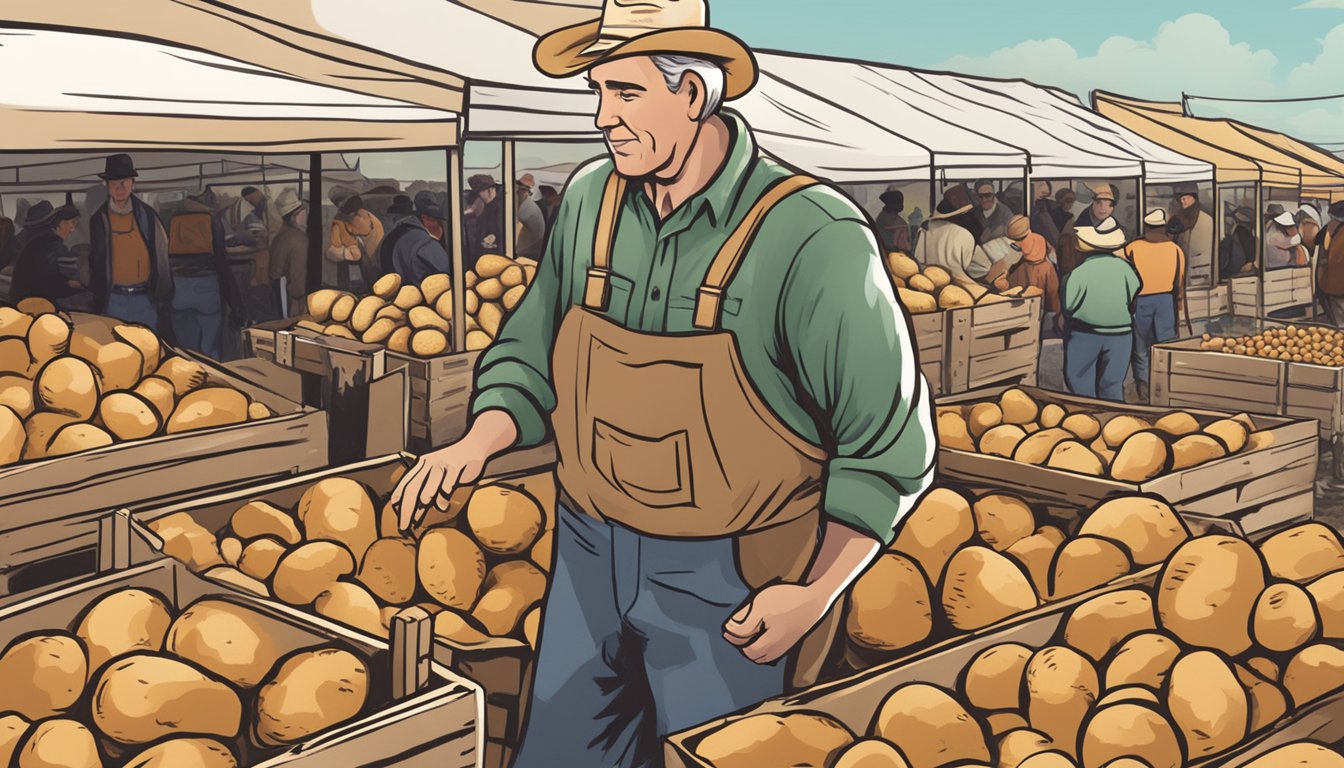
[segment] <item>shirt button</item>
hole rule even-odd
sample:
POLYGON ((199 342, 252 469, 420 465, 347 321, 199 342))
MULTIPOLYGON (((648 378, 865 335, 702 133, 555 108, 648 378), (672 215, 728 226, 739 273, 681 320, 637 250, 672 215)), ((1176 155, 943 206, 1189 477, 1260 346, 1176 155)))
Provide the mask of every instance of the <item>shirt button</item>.
POLYGON ((656 301, 660 300, 661 296, 661 291, 659 287, 654 287, 651 293, 652 300, 656 301))

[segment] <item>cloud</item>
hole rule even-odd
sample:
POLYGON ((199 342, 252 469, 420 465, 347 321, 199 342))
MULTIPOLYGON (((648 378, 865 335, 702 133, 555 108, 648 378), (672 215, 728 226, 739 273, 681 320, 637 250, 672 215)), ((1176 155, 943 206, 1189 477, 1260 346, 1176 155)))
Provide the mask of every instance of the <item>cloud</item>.
POLYGON ((1315 9, 1335 9, 1344 10, 1344 0, 1307 0, 1309 1, 1294 7, 1294 10, 1315 9))

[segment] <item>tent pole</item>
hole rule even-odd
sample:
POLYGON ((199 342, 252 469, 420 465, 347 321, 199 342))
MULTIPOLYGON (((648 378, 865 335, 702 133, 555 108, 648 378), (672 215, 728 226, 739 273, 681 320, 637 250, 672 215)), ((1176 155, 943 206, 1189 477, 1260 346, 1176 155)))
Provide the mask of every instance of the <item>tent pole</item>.
POLYGON ((308 264, 305 289, 309 292, 317 290, 322 284, 323 256, 323 221, 321 201, 322 191, 322 155, 314 152, 310 157, 309 211, 307 228, 309 241, 308 264))
POLYGON ((1256 239, 1256 246, 1257 250, 1256 261, 1259 266, 1258 272, 1259 276, 1257 288, 1257 302, 1256 307, 1257 317, 1264 316, 1264 285, 1267 266, 1264 262, 1265 247, 1264 242, 1265 237, 1263 215, 1264 207, 1264 192, 1263 179, 1256 182, 1254 188, 1256 239))
POLYGON ((462 153, 459 145, 446 149, 449 221, 446 236, 448 240, 452 274, 451 287, 453 294, 452 322, 453 350, 465 351, 465 324, 464 249, 465 245, 462 153))
POLYGON ((515 258, 516 224, 515 151, 515 142, 511 140, 505 140, 501 143, 502 155, 502 181, 505 213, 504 242, 504 254, 510 258, 515 258))

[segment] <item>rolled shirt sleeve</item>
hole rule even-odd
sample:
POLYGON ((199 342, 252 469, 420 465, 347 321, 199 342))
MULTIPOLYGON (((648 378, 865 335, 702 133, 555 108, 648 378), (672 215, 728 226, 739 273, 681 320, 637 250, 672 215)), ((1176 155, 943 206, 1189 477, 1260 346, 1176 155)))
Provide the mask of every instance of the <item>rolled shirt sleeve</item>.
POLYGON ((898 525, 932 483, 935 446, 931 392, 919 368, 908 318, 897 302, 872 234, 857 221, 837 220, 824 224, 800 249, 785 280, 779 308, 782 346, 797 372, 799 386, 818 411, 818 423, 829 458, 825 474, 822 510, 827 516, 890 543, 898 525))

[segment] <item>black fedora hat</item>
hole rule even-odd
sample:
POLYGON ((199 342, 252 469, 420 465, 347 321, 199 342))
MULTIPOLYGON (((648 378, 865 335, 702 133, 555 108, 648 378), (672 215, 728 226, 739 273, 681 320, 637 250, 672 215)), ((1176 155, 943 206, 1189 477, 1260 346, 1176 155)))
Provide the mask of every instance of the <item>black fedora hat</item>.
POLYGON ((422 191, 417 194, 414 200, 415 212, 419 215, 439 219, 444 218, 444 210, 433 194, 427 191, 422 191))
POLYGON ((415 210, 410 197, 403 194, 397 194, 388 208, 388 213, 393 215, 404 216, 412 214, 415 210))
POLYGON ((18 225, 25 228, 43 226, 50 223, 56 217, 56 208, 48 201, 42 200, 29 207, 23 219, 18 225))
POLYGON ((115 154, 106 158, 105 171, 97 175, 104 180, 115 180, 127 178, 134 178, 138 176, 132 158, 127 154, 115 154))

